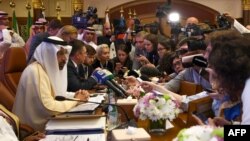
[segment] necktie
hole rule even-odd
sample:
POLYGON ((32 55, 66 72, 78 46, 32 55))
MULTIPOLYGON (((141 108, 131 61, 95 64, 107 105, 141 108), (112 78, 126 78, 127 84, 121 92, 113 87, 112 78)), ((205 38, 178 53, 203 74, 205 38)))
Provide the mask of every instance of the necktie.
POLYGON ((80 68, 76 67, 76 71, 79 75, 79 69, 80 68))
POLYGON ((88 77, 88 67, 86 65, 84 68, 84 76, 86 80, 88 77))

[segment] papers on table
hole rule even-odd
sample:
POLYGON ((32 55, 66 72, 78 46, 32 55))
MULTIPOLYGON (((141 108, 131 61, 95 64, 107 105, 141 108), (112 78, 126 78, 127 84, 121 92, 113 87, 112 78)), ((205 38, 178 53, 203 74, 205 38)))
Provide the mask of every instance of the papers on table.
MULTIPOLYGON (((101 104, 89 103, 83 103, 75 107, 68 111, 69 112, 80 112, 89 111, 93 111, 101 104)), ((88 101, 93 102, 101 103, 104 99, 104 96, 103 95, 99 95, 95 97, 90 97, 88 101)))
POLYGON ((100 118, 82 119, 67 119, 63 120, 59 119, 55 119, 49 120, 45 127, 46 133, 47 134, 63 134, 61 135, 70 134, 88 134, 99 133, 103 133, 106 123, 106 117, 100 117, 100 118))
POLYGON ((203 98, 208 96, 207 92, 205 91, 198 93, 194 95, 188 96, 187 97, 183 99, 182 103, 181 108, 183 111, 187 111, 188 110, 189 102, 192 101, 203 98))
POLYGON ((40 140, 41 141, 106 141, 106 136, 103 132, 102 134, 96 134, 80 135, 46 135, 46 137, 45 138, 40 140))
POLYGON ((118 141, 149 141, 151 140, 151 136, 144 130, 146 129, 140 128, 130 128, 126 129, 118 129, 112 130, 112 134, 113 140, 118 141))

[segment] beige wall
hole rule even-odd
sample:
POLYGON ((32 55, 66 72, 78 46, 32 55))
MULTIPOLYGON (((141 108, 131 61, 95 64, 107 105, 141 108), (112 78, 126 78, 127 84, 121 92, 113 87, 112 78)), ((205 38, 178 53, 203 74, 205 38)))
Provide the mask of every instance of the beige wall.
MULTIPOLYGON (((233 16, 237 18, 243 17, 242 16, 241 0, 190 0, 207 6, 212 8, 222 13, 224 12, 228 12, 233 16)), ((57 15, 55 9, 57 1, 60 5, 62 10, 61 12, 61 16, 64 17, 69 17, 73 14, 72 9, 71 1, 73 0, 43 0, 46 8, 46 16, 53 16, 57 15)), ((86 10, 88 6, 93 6, 97 7, 99 17, 104 17, 104 12, 108 6, 110 8, 129 2, 134 0, 81 0, 84 1, 84 10, 86 10)), ((26 14, 27 16, 27 11, 25 7, 27 0, 13 0, 16 4, 16 13, 17 17, 25 17, 26 14)), ((0 5, 0 10, 6 11, 7 12, 11 15, 11 9, 9 6, 9 0, 2 0, 2 2, 0 5)))
MULTIPOLYGON (((228 12, 233 16, 237 18, 243 17, 242 16, 241 0, 189 0, 191 1, 205 5, 220 12, 221 13, 228 12)), ((105 11, 107 7, 111 8, 127 2, 133 1, 135 0, 84 0, 85 7, 83 8, 87 9, 87 6, 90 5, 98 5, 96 6, 98 9, 98 13, 99 17, 104 17, 103 11, 105 11)))
MULTIPOLYGON (((61 6, 61 10, 60 15, 63 17, 69 17, 71 16, 73 12, 70 10, 72 10, 71 5, 71 1, 73 0, 42 0, 44 4, 46 10, 45 11, 45 16, 50 16, 48 17, 55 16, 56 16, 56 12, 55 8, 57 3, 61 6)), ((27 15, 27 11, 25 5, 27 4, 27 0, 14 0, 14 1, 16 5, 15 9, 16 11, 16 16, 19 17, 25 17, 27 15)), ((4 11, 9 13, 10 16, 12 16, 12 10, 9 5, 9 1, 11 0, 2 0, 2 3, 0 5, 0 10, 4 11)), ((28 0, 30 3, 31 5, 31 1, 33 0, 28 0)))
POLYGON ((243 17, 242 16, 242 5, 241 0, 189 0, 191 1, 202 4, 203 5, 205 5, 221 13, 225 13, 225 12, 229 13, 233 16, 237 18, 243 17))

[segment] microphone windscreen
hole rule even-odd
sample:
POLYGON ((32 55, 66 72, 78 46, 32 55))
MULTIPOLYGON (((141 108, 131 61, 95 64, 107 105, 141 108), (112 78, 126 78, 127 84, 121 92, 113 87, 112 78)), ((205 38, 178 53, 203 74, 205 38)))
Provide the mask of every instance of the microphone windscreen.
POLYGON ((192 61, 193 64, 199 67, 207 67, 208 65, 208 63, 206 59, 202 56, 195 56, 192 61))
POLYGON ((139 75, 136 71, 132 70, 129 70, 127 76, 133 76, 137 78, 138 76, 139 78, 139 75))
POLYGON ((67 99, 63 96, 57 96, 56 95, 55 100, 59 101, 63 101, 67 99))
POLYGON ((146 75, 142 75, 140 76, 141 80, 146 81, 150 81, 149 77, 145 76, 146 75))
POLYGON ((95 77, 98 82, 99 83, 103 84, 108 80, 110 80, 114 78, 113 74, 112 73, 108 71, 103 69, 104 70, 97 70, 92 73, 92 76, 95 77))
POLYGON ((142 76, 143 75, 146 76, 150 78, 151 77, 157 77, 161 75, 160 71, 155 67, 148 66, 144 66, 140 68, 140 72, 142 76))

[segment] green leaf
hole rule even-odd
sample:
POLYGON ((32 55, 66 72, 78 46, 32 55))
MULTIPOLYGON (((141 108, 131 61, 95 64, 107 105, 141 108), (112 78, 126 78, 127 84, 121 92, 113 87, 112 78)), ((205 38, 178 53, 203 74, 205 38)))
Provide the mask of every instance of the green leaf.
POLYGON ((167 102, 170 98, 170 96, 166 94, 164 94, 164 98, 167 102))
POLYGON ((184 141, 186 136, 185 137, 184 132, 188 129, 185 128, 183 129, 178 133, 177 138, 178 136, 178 141, 184 141))
POLYGON ((224 138, 224 129, 222 128, 217 128, 213 130, 212 135, 218 136, 219 137, 224 138))

